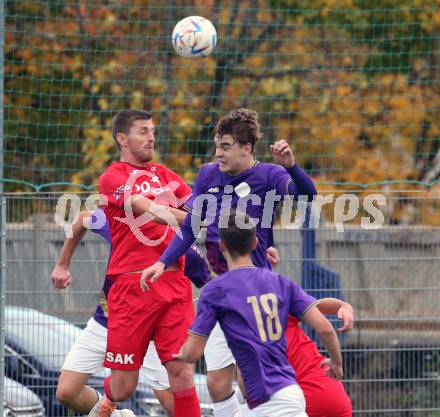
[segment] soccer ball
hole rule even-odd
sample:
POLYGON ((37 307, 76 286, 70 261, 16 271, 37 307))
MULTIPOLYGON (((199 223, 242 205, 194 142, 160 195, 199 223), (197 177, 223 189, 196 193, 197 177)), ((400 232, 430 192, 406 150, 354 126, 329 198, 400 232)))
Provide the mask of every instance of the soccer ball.
POLYGON ((172 35, 172 41, 175 51, 181 56, 187 58, 196 58, 209 56, 215 48, 217 41, 217 35, 216 30, 212 23, 209 20, 199 16, 190 16, 179 21, 174 28, 172 35))

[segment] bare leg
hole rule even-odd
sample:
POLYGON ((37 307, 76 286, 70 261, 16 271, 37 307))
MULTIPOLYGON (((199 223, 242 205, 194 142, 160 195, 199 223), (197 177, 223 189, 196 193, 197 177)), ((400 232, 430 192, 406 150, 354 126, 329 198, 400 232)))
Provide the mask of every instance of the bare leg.
POLYGON ((171 391, 179 391, 188 389, 194 387, 194 369, 193 365, 192 365, 180 360, 173 360, 166 363, 165 366, 167 370, 169 376, 171 391))
POLYGON ((167 417, 173 417, 173 410, 174 404, 173 397, 172 393, 170 389, 165 389, 167 390, 153 390, 156 397, 157 398, 164 409, 167 417))
POLYGON ((235 365, 231 364, 225 368, 217 370, 212 371, 208 371, 207 376, 207 385, 211 398, 213 402, 218 402, 222 401, 231 396, 233 389, 232 385, 235 372, 235 365))
POLYGON ((92 388, 86 385, 86 384, 91 374, 87 374, 66 370, 62 370, 59 379, 56 394, 57 400, 66 407, 79 413, 87 415, 96 403, 98 399, 97 392, 92 388))
POLYGON ((174 417, 200 417, 200 405, 194 385, 194 366, 183 361, 179 360, 171 360, 165 364, 169 378, 171 390, 173 394, 174 405, 173 407, 174 417))
POLYGON ((115 402, 119 402, 127 400, 133 395, 136 390, 137 385, 139 376, 139 371, 124 371, 116 370, 112 369, 111 377, 110 382, 110 389, 112 397, 111 400, 115 402))

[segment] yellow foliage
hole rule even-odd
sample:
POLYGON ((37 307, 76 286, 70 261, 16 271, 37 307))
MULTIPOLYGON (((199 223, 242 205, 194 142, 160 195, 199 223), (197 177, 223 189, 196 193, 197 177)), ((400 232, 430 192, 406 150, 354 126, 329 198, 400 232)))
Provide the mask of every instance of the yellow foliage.
POLYGON ((98 100, 98 104, 101 109, 104 110, 104 111, 109 109, 109 103, 107 99, 105 98, 101 98, 98 100))
MULTIPOLYGON (((379 43, 372 45, 367 37, 353 39, 351 32, 367 24, 362 13, 357 20, 340 24, 336 17, 352 18, 359 8, 354 0, 336 0, 284 1, 286 14, 271 8, 263 0, 235 2, 226 0, 218 13, 219 51, 205 60, 185 60, 172 53, 168 56, 169 34, 164 33, 160 12, 141 0, 120 3, 82 0, 74 4, 61 3, 62 12, 54 19, 53 10, 42 2, 14 2, 24 17, 33 12, 44 18, 7 21, 5 51, 8 57, 5 67, 9 84, 6 90, 21 94, 6 94, 5 101, 14 130, 11 138, 42 134, 33 128, 40 115, 33 111, 39 104, 54 117, 55 110, 72 108, 72 115, 61 115, 59 121, 39 121, 39 125, 59 123, 63 130, 70 122, 72 135, 79 133, 85 169, 80 172, 72 172, 72 182, 89 184, 97 181, 96 174, 111 161, 115 148, 109 127, 114 111, 125 107, 154 109, 155 124, 165 131, 166 162, 190 181, 208 153, 205 134, 211 134, 210 124, 231 109, 245 105, 259 111, 266 142, 285 136, 294 147, 298 163, 311 168, 318 181, 363 184, 392 180, 422 179, 425 167, 420 155, 428 159, 435 150, 440 132, 438 77, 426 51, 414 49, 414 59, 408 63, 402 55, 402 65, 409 68, 405 74, 399 73, 382 61, 377 65, 385 65, 382 72, 363 71, 371 60, 383 52, 379 43), (252 7, 255 11, 255 22, 242 39, 236 38, 242 31, 252 7), (276 29, 269 41, 252 42, 267 28, 276 29), (287 22, 278 29, 274 17, 276 13, 287 22), (225 32, 233 18, 231 33, 225 32), (44 98, 54 90, 49 102, 44 98)), ((395 11, 402 23, 402 40, 414 21, 424 29, 413 46, 422 45, 426 36, 434 36, 440 29, 439 0, 404 0, 395 11)), ((215 18, 214 0, 197 0, 191 4, 192 10, 205 10, 208 18, 215 18)), ((383 13, 377 17, 387 22, 395 2, 384 0, 383 13)), ((435 218, 436 206, 426 208, 426 215, 435 218)), ((392 28, 401 27, 396 19, 392 28)), ((51 141, 56 133, 49 132, 51 141)), ((260 149, 267 149, 265 142, 260 149)))
POLYGON ((116 95, 120 95, 123 91, 123 90, 120 84, 114 83, 112 83, 110 89, 112 93, 116 95))
POLYGON ((131 108, 143 108, 142 103, 143 96, 141 91, 135 91, 132 93, 131 108))

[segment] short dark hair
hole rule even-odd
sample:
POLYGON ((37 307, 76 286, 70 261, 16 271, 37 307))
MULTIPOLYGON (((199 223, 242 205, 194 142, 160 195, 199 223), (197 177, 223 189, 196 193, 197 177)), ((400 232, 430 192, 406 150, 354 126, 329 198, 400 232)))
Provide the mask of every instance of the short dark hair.
POLYGON ((231 256, 236 257, 252 253, 252 247, 256 234, 256 226, 249 216, 242 212, 232 209, 229 216, 223 216, 223 219, 220 219, 220 223, 228 227, 219 227, 220 237, 231 256), (246 228, 242 226, 246 224, 246 228))
POLYGON ((152 119, 152 113, 143 110, 131 109, 125 109, 118 112, 114 117, 112 121, 112 134, 114 139, 119 147, 119 143, 116 139, 117 133, 122 133, 127 134, 135 121, 138 120, 148 120, 152 119))
POLYGON ((222 137, 224 135, 230 135, 239 143, 244 145, 250 143, 253 151, 257 142, 262 136, 258 119, 258 115, 255 111, 243 108, 239 108, 224 116, 218 121, 215 131, 215 133, 218 137, 222 137))

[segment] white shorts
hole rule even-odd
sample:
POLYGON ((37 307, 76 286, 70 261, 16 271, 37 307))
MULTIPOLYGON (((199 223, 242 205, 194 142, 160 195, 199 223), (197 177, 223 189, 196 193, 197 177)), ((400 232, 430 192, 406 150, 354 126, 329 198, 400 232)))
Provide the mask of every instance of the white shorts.
POLYGON ((207 371, 213 371, 222 369, 227 367, 232 364, 236 364, 235 360, 229 347, 223 332, 218 322, 217 322, 208 339, 204 350, 204 354, 207 368, 207 371))
POLYGON ((269 401, 249 411, 253 417, 307 417, 306 411, 306 406, 303 392, 298 385, 291 385, 278 391, 271 396, 269 401))
MULTIPOLYGON (((65 370, 88 374, 93 374, 102 369, 106 350, 107 336, 107 329, 92 318, 88 322, 86 327, 70 349, 65 359, 62 369, 65 370)), ((170 388, 167 371, 161 363, 157 353, 153 342, 150 342, 147 353, 140 371, 139 382, 147 384, 156 390, 164 390, 170 388)))

